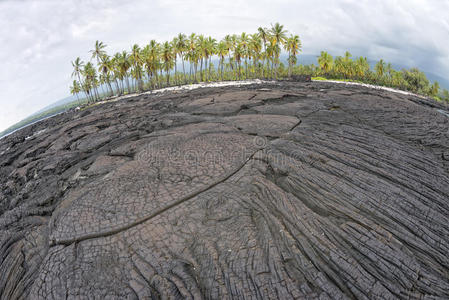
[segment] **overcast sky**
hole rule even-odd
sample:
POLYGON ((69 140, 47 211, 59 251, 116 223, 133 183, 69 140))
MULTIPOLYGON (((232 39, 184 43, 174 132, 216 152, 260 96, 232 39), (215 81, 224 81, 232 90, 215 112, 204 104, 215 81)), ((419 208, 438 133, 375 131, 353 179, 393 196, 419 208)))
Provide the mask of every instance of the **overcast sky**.
POLYGON ((107 49, 110 53, 128 48, 135 43, 143 45, 154 39, 161 41, 171 38, 180 32, 188 34, 194 32, 221 38, 227 33, 255 32, 259 26, 266 26, 279 21, 291 32, 299 35, 303 44, 303 54, 317 54, 322 50, 327 50, 335 55, 341 55, 347 49, 354 55, 362 55, 372 59, 383 58, 387 61, 411 67, 416 66, 421 69, 447 78, 449 74, 449 0, 342 0, 289 1, 261 0, 242 1, 212 0, 102 0, 0 0, 0 131, 10 126, 38 110, 68 95, 72 69, 70 61, 79 56, 85 60, 90 58, 88 54, 97 39, 108 45, 107 49))

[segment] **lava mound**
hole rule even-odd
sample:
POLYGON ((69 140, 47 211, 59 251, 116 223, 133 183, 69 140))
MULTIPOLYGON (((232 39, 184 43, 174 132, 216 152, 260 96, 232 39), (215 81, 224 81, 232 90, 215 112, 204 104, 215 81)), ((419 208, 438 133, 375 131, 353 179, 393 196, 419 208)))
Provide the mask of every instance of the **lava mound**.
POLYGON ((192 298, 223 299, 231 298, 284 299, 426 299, 449 298, 449 117, 447 108, 418 97, 362 87, 328 83, 282 82, 139 95, 59 115, 26 128, 0 140, 0 299, 104 299, 192 298))

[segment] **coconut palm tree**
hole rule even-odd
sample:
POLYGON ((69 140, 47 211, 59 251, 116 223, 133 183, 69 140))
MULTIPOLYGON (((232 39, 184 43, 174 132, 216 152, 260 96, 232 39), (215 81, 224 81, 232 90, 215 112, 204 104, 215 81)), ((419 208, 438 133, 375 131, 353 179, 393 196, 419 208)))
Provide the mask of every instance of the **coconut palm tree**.
POLYGON ((99 95, 97 89, 97 77, 96 70, 91 62, 89 62, 84 65, 83 72, 83 74, 85 79, 88 94, 90 94, 90 91, 93 90, 92 101, 94 101, 97 99, 99 99, 99 95))
MULTIPOLYGON (((84 63, 78 56, 74 61, 71 62, 74 69, 74 70, 72 73, 72 77, 77 77, 78 79, 78 81, 81 86, 83 85, 83 81, 81 79, 81 75, 83 71, 84 63)), ((88 97, 87 93, 86 92, 86 97, 88 97)))
POLYGON ((378 80, 382 80, 383 76, 384 77, 386 65, 382 58, 377 64, 376 62, 375 69, 377 77, 378 80))
POLYGON ((148 68, 150 69, 152 77, 155 77, 155 81, 152 87, 159 86, 159 81, 158 70, 159 72, 161 66, 160 61, 160 44, 155 40, 151 40, 149 46, 148 54, 149 56, 147 60, 148 64, 149 62, 148 68))
MULTIPOLYGON (((267 46, 267 41, 269 37, 269 30, 265 28, 261 27, 258 28, 258 33, 261 38, 263 42, 263 49, 265 55, 267 46)), ((264 54, 263 58, 262 63, 262 76, 264 76, 263 71, 264 73, 265 56, 264 54)))
POLYGON ((248 75, 248 61, 247 63, 248 57, 248 53, 249 37, 244 31, 240 36, 239 39, 239 45, 241 46, 242 50, 243 57, 245 62, 245 77, 249 76, 248 75))
POLYGON ((254 74, 256 74, 262 49, 262 39, 259 34, 252 34, 249 46, 250 52, 253 59, 254 74))
POLYGON ((267 44, 266 51, 265 55, 267 60, 267 72, 272 79, 274 78, 274 71, 275 49, 276 47, 274 43, 270 40, 267 44), (271 67, 270 65, 271 63, 271 67))
POLYGON ((119 94, 119 95, 123 93, 123 91, 119 83, 120 77, 120 71, 119 67, 120 53, 115 53, 113 57, 111 59, 111 66, 112 66, 111 70, 112 74, 112 78, 116 86, 117 94, 119 94))
POLYGON ((185 34, 179 33, 177 37, 177 44, 176 46, 177 52, 180 56, 182 63, 184 78, 184 84, 188 83, 187 82, 184 63, 185 57, 184 59, 184 54, 188 49, 188 42, 187 38, 185 34))
MULTIPOLYGON (((201 81, 204 81, 203 70, 203 62, 207 45, 206 38, 205 39, 204 35, 198 35, 196 41, 196 46, 198 58, 200 61, 200 75, 201 81)), ((205 68, 207 69, 207 65, 206 66, 205 68)), ((207 62, 206 60, 206 63, 204 64, 207 64, 207 62)))
POLYGON ((197 48, 198 46, 196 33, 191 33, 188 40, 188 55, 190 66, 190 77, 192 77, 192 72, 193 74, 193 81, 197 83, 197 69, 199 56, 197 48))
POLYGON ((301 49, 302 45, 298 35, 291 35, 287 40, 286 44, 285 45, 285 49, 288 51, 289 55, 288 61, 289 65, 288 70, 288 76, 291 77, 292 65, 296 64, 297 58, 296 56, 301 49))
POLYGON ((357 75, 359 79, 363 79, 368 73, 370 69, 370 67, 368 61, 366 57, 358 57, 355 63, 355 65, 356 75, 357 75))
POLYGON ((333 64, 333 58, 330 54, 325 51, 321 51, 321 54, 319 58, 318 56, 318 63, 320 67, 323 74, 328 74, 332 68, 333 64))
POLYGON ((228 47, 225 41, 223 40, 219 42, 217 46, 217 54, 219 58, 219 61, 220 77, 223 82, 223 70, 224 62, 225 58, 228 53, 228 47))
POLYGON ((143 91, 142 70, 143 61, 140 47, 136 44, 134 44, 131 51, 130 56, 130 60, 133 67, 133 76, 136 80, 137 84, 137 87, 139 91, 143 91))
POLYGON ((107 51, 103 50, 106 46, 107 45, 103 44, 104 43, 97 40, 95 44, 95 46, 94 50, 91 50, 90 53, 92 53, 92 59, 96 58, 97 62, 98 64, 102 56, 106 54, 106 52, 107 51))
POLYGON ((108 86, 110 90, 110 95, 112 96, 114 92, 113 91, 110 80, 111 80, 111 76, 112 66, 110 57, 107 55, 105 54, 100 58, 98 71, 103 74, 104 81, 108 86))
POLYGON ((212 56, 215 54, 216 50, 216 40, 211 37, 208 37, 205 42, 204 55, 205 60, 208 61, 208 65, 209 67, 207 71, 208 72, 208 76, 207 80, 210 80, 211 76, 211 69, 212 65, 211 60, 212 56))
POLYGON ((234 41, 234 36, 228 35, 227 34, 224 38, 224 41, 226 45, 228 54, 229 64, 232 71, 234 69, 233 65, 233 61, 231 55, 231 54, 234 49, 235 42, 234 41))
POLYGON ((352 58, 351 60, 352 54, 348 51, 346 51, 344 55, 343 61, 344 67, 344 74, 345 78, 349 78, 353 76, 353 63, 352 58))
POLYGON ((284 30, 284 26, 279 24, 278 22, 274 24, 270 30, 272 46, 274 47, 273 50, 275 64, 275 78, 277 78, 277 69, 279 62, 279 58, 281 50, 281 46, 285 43, 287 36, 286 37, 287 32, 288 31, 284 30))
POLYGON ((126 51, 122 51, 121 56, 120 54, 119 65, 120 75, 122 82, 122 87, 123 85, 123 81, 125 81, 127 86, 127 89, 128 93, 131 93, 131 88, 129 82, 129 76, 128 71, 131 67, 130 57, 128 53, 126 51))
POLYGON ((438 82, 436 81, 435 81, 430 88, 430 95, 434 97, 436 97, 439 93, 440 86, 438 82))
POLYGON ((170 84, 170 80, 169 82, 170 76, 170 71, 173 66, 174 62, 174 60, 172 48, 172 44, 167 41, 163 43, 162 50, 162 59, 164 67, 164 69, 166 73, 166 78, 167 86, 171 85, 170 84))
POLYGON ((177 57, 179 52, 177 48, 178 46, 178 42, 177 37, 174 37, 172 41, 171 42, 172 55, 174 62, 174 82, 176 86, 177 84, 177 57))
POLYGON ((238 80, 242 79, 241 78, 241 60, 244 55, 244 50, 241 45, 242 44, 238 44, 234 50, 234 57, 236 62, 238 75, 238 80))
POLYGON ((340 77, 338 76, 343 76, 345 73, 345 65, 343 59, 343 57, 339 56, 337 56, 334 61, 333 67, 334 75, 340 77))
POLYGON ((72 95, 76 95, 77 100, 80 104, 79 93, 81 90, 81 88, 78 82, 79 81, 73 80, 72 86, 70 88, 70 92, 72 95))

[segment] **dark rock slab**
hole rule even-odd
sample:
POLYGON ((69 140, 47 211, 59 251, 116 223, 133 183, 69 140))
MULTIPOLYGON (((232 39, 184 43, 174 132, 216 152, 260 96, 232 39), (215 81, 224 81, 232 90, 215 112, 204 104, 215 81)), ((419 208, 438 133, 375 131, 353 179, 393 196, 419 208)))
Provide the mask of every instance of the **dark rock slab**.
POLYGON ((242 87, 208 88, 184 92, 144 95, 104 104, 82 111, 65 113, 35 124, 0 140, 0 299, 123 298, 196 298, 407 299, 449 299, 449 120, 447 107, 420 98, 360 87, 325 83, 282 82, 242 87))

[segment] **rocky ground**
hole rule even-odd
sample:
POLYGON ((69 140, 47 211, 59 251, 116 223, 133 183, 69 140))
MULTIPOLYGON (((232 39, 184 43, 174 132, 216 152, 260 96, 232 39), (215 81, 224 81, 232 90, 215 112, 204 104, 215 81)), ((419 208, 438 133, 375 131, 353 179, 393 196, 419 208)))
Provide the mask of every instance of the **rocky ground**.
POLYGON ((408 299, 449 299, 449 124, 448 109, 420 98, 362 87, 325 83, 282 83, 204 89, 138 96, 60 115, 38 123, 0 140, 0 299, 196 298, 221 299, 231 298, 408 299))

